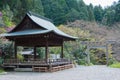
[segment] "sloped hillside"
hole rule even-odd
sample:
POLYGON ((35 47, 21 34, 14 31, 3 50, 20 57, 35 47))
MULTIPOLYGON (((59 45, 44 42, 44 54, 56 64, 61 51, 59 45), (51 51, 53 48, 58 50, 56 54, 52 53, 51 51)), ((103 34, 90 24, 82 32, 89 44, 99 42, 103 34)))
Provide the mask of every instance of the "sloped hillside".
POLYGON ((77 27, 82 29, 83 30, 88 30, 93 37, 95 37, 95 39, 100 41, 103 40, 115 40, 119 41, 120 37, 120 24, 117 24, 113 25, 114 27, 113 29, 111 25, 111 27, 102 25, 100 24, 95 23, 97 22, 90 22, 79 20, 74 21, 76 22, 69 23, 65 26, 72 27, 77 27))
MULTIPOLYGON (((79 30, 79 28, 84 31, 86 31, 85 34, 88 30, 89 31, 89 35, 90 35, 89 38, 91 38, 91 37, 95 39, 97 41, 106 41, 108 40, 111 41, 109 40, 116 41, 115 45, 114 43, 113 46, 113 55, 115 59, 116 57, 116 60, 120 61, 120 23, 117 23, 110 27, 109 26, 105 26, 100 24, 98 24, 95 22, 89 22, 81 21, 77 20, 77 21, 70 23, 69 23, 66 25, 69 29, 69 27, 72 28, 78 28, 79 30)), ((79 31, 79 35, 81 34, 79 31)), ((88 36, 84 37, 87 38, 88 36)), ((80 36, 78 37, 82 38, 80 36)), ((83 34, 82 36, 84 36, 83 34)))

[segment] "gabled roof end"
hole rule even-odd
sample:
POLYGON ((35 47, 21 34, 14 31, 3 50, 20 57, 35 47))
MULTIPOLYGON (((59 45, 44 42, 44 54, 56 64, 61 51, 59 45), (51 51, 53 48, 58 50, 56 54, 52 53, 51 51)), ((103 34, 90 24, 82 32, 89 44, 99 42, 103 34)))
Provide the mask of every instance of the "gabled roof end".
POLYGON ((37 14, 33 12, 30 11, 26 14, 29 16, 33 15, 42 19, 49 21, 53 23, 53 20, 50 19, 43 16, 37 14))

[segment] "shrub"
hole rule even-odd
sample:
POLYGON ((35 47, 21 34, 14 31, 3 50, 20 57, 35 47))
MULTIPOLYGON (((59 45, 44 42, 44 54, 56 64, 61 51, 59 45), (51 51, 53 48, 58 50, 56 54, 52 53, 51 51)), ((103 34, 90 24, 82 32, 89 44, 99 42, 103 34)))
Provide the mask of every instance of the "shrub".
POLYGON ((3 62, 3 60, 0 56, 0 73, 4 72, 4 71, 1 67, 1 66, 3 62))
POLYGON ((3 61, 3 60, 0 56, 0 67, 2 65, 3 61))
POLYGON ((120 63, 115 63, 111 65, 109 66, 115 68, 120 68, 120 63))
POLYGON ((24 56, 23 58, 22 54, 18 53, 17 55, 17 59, 21 61, 25 60, 24 59, 24 56))
POLYGON ((106 64, 106 58, 105 51, 101 49, 91 49, 90 52, 90 59, 93 64, 102 65, 106 64))
POLYGON ((42 48, 37 48, 37 51, 36 51, 38 54, 40 59, 44 59, 45 57, 45 55, 44 48, 40 47, 42 48))
POLYGON ((4 70, 0 68, 0 73, 4 72, 4 70))
POLYGON ((111 65, 117 63, 117 61, 113 58, 109 58, 108 65, 111 65))
POLYGON ((83 59, 78 59, 77 61, 78 65, 86 65, 86 61, 83 59))
POLYGON ((4 58, 9 58, 13 56, 14 51, 13 47, 13 43, 11 42, 10 42, 4 38, 0 38, 0 48, 1 46, 3 53, 4 51, 4 58))

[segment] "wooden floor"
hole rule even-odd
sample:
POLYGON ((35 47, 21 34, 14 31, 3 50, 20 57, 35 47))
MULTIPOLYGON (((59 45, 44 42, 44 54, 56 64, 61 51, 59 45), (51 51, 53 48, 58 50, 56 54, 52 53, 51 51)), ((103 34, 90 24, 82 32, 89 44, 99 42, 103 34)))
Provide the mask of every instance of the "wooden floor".
POLYGON ((13 68, 18 68, 16 67, 23 68, 28 68, 26 67, 32 68, 33 71, 38 72, 53 72, 62 70, 72 68, 73 66, 72 61, 67 59, 50 59, 46 61, 47 60, 36 60, 26 61, 22 61, 14 59, 7 59, 9 60, 4 60, 3 66, 6 68, 10 68, 8 67, 13 68))

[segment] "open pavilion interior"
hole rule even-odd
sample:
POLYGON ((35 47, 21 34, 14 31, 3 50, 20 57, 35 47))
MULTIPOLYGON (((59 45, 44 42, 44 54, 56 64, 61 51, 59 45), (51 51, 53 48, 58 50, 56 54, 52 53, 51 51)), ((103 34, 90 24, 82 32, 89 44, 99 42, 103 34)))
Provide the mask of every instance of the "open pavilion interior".
POLYGON ((71 66, 72 62, 70 60, 66 59, 64 59, 63 47, 63 43, 66 41, 75 41, 76 39, 76 37, 71 36, 61 31, 56 27, 55 26, 50 20, 46 18, 31 12, 28 12, 23 19, 14 29, 7 33, 1 35, 3 36, 10 41, 13 41, 14 43, 14 59, 4 60, 3 66, 13 66, 15 67, 28 66, 33 68, 33 71, 54 71, 61 70, 65 69, 65 65, 67 69, 73 67, 71 66), (33 47, 34 51, 34 60, 29 61, 19 61, 17 58, 17 46, 29 47, 33 47), (57 46, 61 47, 61 52, 60 57, 62 58, 54 60, 50 60, 48 57, 49 53, 49 47, 57 47, 57 46), (44 47, 45 49, 45 59, 43 60, 38 60, 36 56, 36 48, 38 48, 39 47, 44 47))

